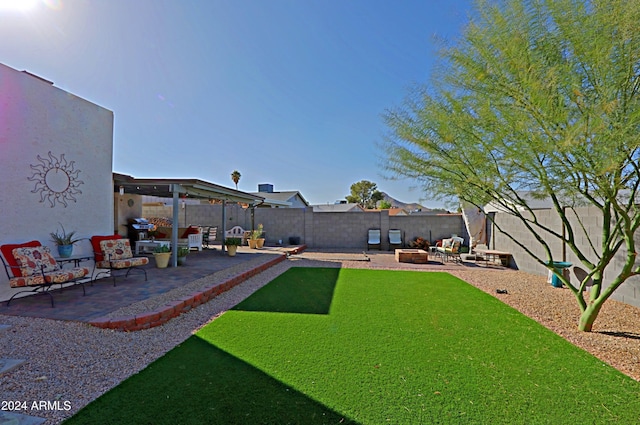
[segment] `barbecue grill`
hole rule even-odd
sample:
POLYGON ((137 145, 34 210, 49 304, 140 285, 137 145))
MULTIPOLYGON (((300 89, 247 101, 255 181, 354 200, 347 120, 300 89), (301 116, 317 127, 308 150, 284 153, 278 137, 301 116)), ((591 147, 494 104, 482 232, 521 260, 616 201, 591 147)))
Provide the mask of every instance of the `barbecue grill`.
POLYGON ((148 232, 154 229, 154 225, 144 218, 132 218, 128 220, 128 237, 131 241, 135 241, 142 240, 147 238, 147 232, 148 232))

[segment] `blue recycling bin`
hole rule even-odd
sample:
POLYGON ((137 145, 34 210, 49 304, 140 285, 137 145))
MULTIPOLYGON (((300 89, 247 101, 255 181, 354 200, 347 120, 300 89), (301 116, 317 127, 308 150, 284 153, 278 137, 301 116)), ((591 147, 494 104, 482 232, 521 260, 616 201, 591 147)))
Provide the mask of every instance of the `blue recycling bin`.
MULTIPOLYGON (((549 270, 548 283, 557 288, 561 288, 563 285, 558 277, 553 271, 549 270)), ((562 274, 563 270, 572 266, 572 263, 568 262, 557 261, 553 263, 553 267, 557 273, 562 274)), ((548 261, 547 265, 551 264, 548 261)))

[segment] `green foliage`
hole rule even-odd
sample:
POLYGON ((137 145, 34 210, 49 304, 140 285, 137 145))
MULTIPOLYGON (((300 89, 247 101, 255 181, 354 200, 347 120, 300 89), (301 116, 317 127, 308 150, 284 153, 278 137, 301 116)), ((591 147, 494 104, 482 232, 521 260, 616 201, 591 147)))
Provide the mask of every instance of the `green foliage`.
POLYGON ((155 253, 167 253, 171 252, 171 250, 169 246, 165 245, 159 245, 155 247, 153 251, 155 253))
POLYGON ((179 257, 183 257, 188 255, 190 251, 189 248, 185 247, 179 247, 178 250, 177 256, 179 257))
POLYGON ((385 200, 381 200, 379 204, 379 208, 382 209, 389 209, 393 206, 392 205, 389 201, 385 200))
POLYGON ((377 202, 381 200, 383 196, 382 193, 377 190, 377 184, 366 180, 363 180, 351 185, 350 190, 351 194, 345 198, 349 202, 358 204, 364 208, 375 208, 377 202))
POLYGON ((231 173, 231 176, 232 180, 235 184, 237 190, 238 188, 238 184, 241 177, 241 173, 239 171, 235 170, 231 173))
POLYGON ((239 305, 207 325, 170 352, 78 412, 66 425, 99 423, 158 424, 413 424, 630 424, 638 421, 640 384, 489 295, 445 273, 341 269, 308 269, 293 267, 239 305))
POLYGON ((239 238, 235 238, 231 237, 233 238, 227 238, 224 240, 224 244, 227 246, 240 246, 242 242, 243 241, 239 238))
POLYGON ((73 238, 76 232, 74 231, 67 233, 64 228, 62 224, 60 224, 62 231, 60 232, 56 231, 50 233, 51 241, 55 243, 56 245, 61 246, 72 245, 84 238, 73 238))
POLYGON ((468 25, 462 37, 456 44, 443 49, 441 71, 429 86, 418 87, 409 95, 404 106, 387 112, 385 119, 392 133, 385 144, 389 172, 416 179, 434 199, 454 197, 480 207, 490 203, 519 219, 539 243, 540 247, 527 246, 514 235, 506 235, 541 264, 553 261, 551 245, 563 240, 588 271, 588 275, 578 287, 563 279, 563 283, 572 290, 582 311, 580 329, 589 330, 603 302, 627 279, 640 271, 634 264, 636 251, 633 235, 640 225, 640 215, 636 206, 640 184, 640 32, 636 30, 640 17, 640 1, 506 0, 494 3, 482 0, 477 3, 476 19, 468 25), (592 205, 602 212, 602 234, 589 232, 581 225, 572 227, 567 218, 574 207, 592 205), (565 227, 566 235, 536 220, 529 205, 533 199, 548 199, 565 227), (626 255, 621 272, 603 289, 602 281, 605 269, 618 251, 626 255), (586 240, 591 247, 587 252, 580 251, 577 240, 586 240), (591 280, 595 283, 586 301, 584 289, 591 280))
POLYGON ((257 229, 253 230, 250 235, 250 239, 252 240, 256 240, 261 238, 263 233, 263 225, 261 224, 259 224, 257 229))

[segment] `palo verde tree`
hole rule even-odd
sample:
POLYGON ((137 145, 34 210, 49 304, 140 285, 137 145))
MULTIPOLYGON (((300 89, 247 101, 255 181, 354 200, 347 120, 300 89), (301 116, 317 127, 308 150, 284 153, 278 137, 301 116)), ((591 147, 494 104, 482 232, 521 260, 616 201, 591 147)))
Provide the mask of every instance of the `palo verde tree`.
POLYGON ((460 39, 443 49, 441 67, 432 82, 412 91, 403 105, 384 114, 390 133, 385 143, 389 170, 398 175, 416 179, 428 193, 441 199, 453 196, 480 207, 491 203, 519 220, 540 247, 528 246, 516 236, 500 230, 545 267, 554 260, 551 245, 560 241, 573 252, 588 273, 576 286, 559 274, 561 281, 573 292, 581 310, 578 328, 589 332, 603 304, 628 278, 640 273, 636 258, 634 235, 640 224, 638 205, 640 129, 640 33, 640 2, 620 0, 508 0, 497 2, 482 0, 476 4, 476 12, 460 39), (549 199, 565 230, 559 231, 540 222, 529 205, 531 199, 549 199), (570 220, 578 206, 591 206, 598 209, 602 216, 600 234, 589 233, 580 217, 570 220), (614 257, 623 263, 616 273, 604 274, 614 257), (588 283, 593 285, 588 293, 584 292, 588 283))
POLYGON ((377 202, 381 200, 383 197, 382 193, 377 190, 377 184, 366 180, 362 180, 350 186, 350 192, 352 193, 344 198, 349 202, 356 203, 365 208, 375 208, 377 202))

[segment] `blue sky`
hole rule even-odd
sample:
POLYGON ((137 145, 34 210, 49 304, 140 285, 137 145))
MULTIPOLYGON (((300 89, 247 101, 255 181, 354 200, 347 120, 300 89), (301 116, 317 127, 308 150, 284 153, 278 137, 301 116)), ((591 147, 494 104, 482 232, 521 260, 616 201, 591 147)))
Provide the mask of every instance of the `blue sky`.
POLYGON ((231 171, 241 171, 240 190, 256 192, 258 183, 272 183, 277 191, 299 190, 310 203, 331 203, 348 195, 350 184, 364 179, 376 182, 379 189, 404 202, 419 202, 428 207, 442 206, 430 200, 409 180, 392 181, 384 178, 383 153, 379 147, 386 129, 380 115, 401 103, 411 84, 427 82, 436 58, 438 39, 456 39, 471 14, 472 0, 39 0, 28 10, 3 9, 0 1, 0 62, 19 70, 26 70, 53 82, 58 87, 114 111, 114 171, 142 178, 165 177, 196 178, 232 187, 231 171))

